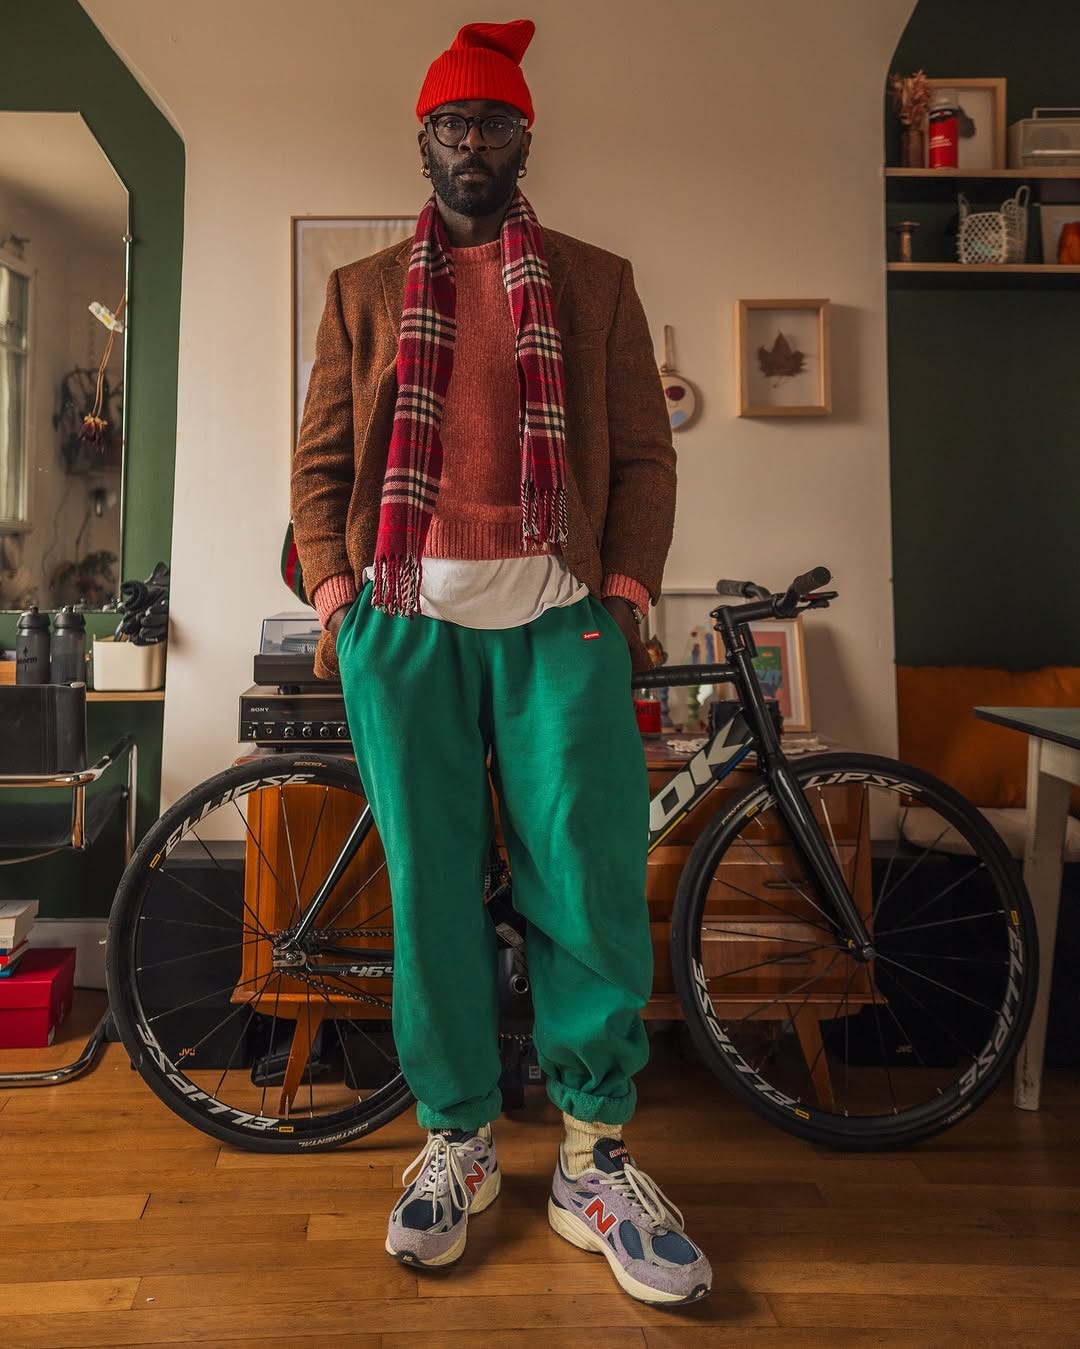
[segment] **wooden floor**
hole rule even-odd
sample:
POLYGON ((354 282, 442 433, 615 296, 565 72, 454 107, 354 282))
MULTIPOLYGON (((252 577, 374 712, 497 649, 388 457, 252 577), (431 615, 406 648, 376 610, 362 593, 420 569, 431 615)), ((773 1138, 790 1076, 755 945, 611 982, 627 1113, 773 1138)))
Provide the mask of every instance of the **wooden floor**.
MULTIPOLYGON (((544 1205, 560 1129, 553 1109, 536 1098, 527 1118, 500 1121, 496 1130, 505 1186, 497 1205, 475 1220, 462 1264, 442 1275, 419 1275, 394 1263, 382 1251, 386 1217, 420 1139, 410 1114, 363 1146, 318 1157, 279 1159, 224 1149, 168 1113, 129 1067, 122 1046, 111 1045, 91 1075, 58 1088, 0 1091, 0 1306, 4 1349, 109 1345, 315 1346, 332 1349, 720 1349, 724 1346, 1080 1346, 1080 1073, 1050 1076, 1041 1114, 1014 1111, 1006 1092, 942 1140, 909 1153, 857 1157, 818 1151, 769 1129, 730 1101, 693 1059, 668 1043, 641 1080, 642 1106, 629 1137, 637 1159, 685 1211, 690 1232, 712 1258, 714 1295, 691 1309, 666 1312, 641 1307, 617 1291, 605 1262, 562 1243, 547 1227, 544 1205)), ((61 1062, 95 1011, 85 994, 68 1043, 49 1052, 61 1062)), ((45 1057, 0 1053, 0 1071, 45 1057)))

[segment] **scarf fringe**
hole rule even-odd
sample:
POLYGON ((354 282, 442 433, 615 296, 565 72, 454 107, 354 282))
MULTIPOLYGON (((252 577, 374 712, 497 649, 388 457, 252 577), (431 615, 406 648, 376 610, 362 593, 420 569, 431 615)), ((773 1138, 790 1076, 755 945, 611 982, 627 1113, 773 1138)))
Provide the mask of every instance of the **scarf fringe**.
POLYGON ((374 562, 373 588, 371 600, 372 607, 380 609, 389 614, 411 618, 419 612, 419 600, 421 576, 421 562, 414 556, 378 556, 374 562))
POLYGON ((566 492, 565 487, 538 488, 530 478, 521 484, 523 540, 523 549, 527 551, 531 546, 550 543, 563 544, 567 537, 567 515, 566 492))

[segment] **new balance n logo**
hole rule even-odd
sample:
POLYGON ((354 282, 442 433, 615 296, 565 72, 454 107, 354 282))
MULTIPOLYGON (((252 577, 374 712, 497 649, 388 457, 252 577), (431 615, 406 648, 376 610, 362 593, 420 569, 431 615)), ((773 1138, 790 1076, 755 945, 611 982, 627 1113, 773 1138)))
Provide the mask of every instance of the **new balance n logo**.
POLYGON ((486 1178, 486 1174, 483 1168, 479 1162, 474 1162, 472 1169, 464 1178, 464 1183, 468 1188, 471 1195, 475 1195, 477 1188, 483 1183, 486 1178))
POLYGON ((605 1235, 616 1220, 616 1215, 607 1213, 601 1199, 595 1199, 584 1209, 584 1217, 591 1220, 601 1235, 605 1235))

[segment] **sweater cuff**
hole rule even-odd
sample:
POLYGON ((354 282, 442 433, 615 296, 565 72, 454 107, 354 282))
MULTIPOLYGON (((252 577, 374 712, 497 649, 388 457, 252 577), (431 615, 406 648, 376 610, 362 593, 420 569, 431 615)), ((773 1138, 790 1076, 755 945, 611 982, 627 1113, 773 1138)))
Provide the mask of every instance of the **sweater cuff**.
POLYGON ((317 612, 321 626, 325 629, 330 616, 339 608, 352 602, 357 594, 354 578, 350 573, 341 573, 331 576, 320 583, 311 597, 311 601, 317 612))
POLYGON ((650 601, 649 591, 644 585, 622 574, 612 573, 604 578, 601 591, 602 598, 613 597, 621 597, 636 605, 643 614, 648 612, 650 601))

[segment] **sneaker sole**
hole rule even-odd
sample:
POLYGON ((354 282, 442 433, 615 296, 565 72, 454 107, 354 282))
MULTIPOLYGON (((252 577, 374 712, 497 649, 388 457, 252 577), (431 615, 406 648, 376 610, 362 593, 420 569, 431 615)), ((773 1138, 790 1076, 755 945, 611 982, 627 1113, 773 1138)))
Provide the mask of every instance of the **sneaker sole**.
POLYGON ((618 1283, 629 1296, 645 1304, 668 1307, 696 1302, 707 1296, 711 1290, 709 1286, 700 1285, 687 1295, 675 1294, 652 1288, 633 1278, 622 1266, 613 1250, 597 1235, 593 1233, 570 1213, 549 1199, 548 1208, 549 1224, 556 1233, 571 1244, 587 1252, 601 1254, 606 1258, 618 1283))
POLYGON ((464 1252, 467 1239, 467 1228, 469 1219, 489 1207, 499 1195, 501 1188, 501 1170, 496 1169, 477 1190, 464 1219, 460 1236, 451 1247, 438 1256, 422 1260, 414 1252, 407 1250, 395 1250, 388 1235, 385 1244, 385 1251, 397 1261, 412 1268, 429 1269, 445 1268, 459 1260, 464 1252))

